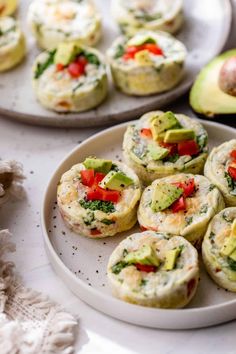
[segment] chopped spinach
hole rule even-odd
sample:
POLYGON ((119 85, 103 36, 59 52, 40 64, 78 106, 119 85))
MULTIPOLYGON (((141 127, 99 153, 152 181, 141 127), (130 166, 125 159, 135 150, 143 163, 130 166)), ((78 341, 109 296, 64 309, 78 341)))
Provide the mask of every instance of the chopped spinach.
POLYGON ((95 54, 86 52, 85 50, 84 53, 83 53, 88 62, 91 64, 98 65, 96 66, 100 65, 100 62, 98 58, 95 54))
POLYGON ((79 203, 84 209, 89 209, 94 211, 99 210, 105 213, 110 213, 115 212, 115 208, 113 203, 109 201, 93 200, 88 201, 83 199, 84 200, 80 200, 79 203))
POLYGON ((201 152, 203 149, 207 144, 208 138, 206 134, 202 134, 200 135, 199 135, 196 137, 197 143, 200 148, 201 152))
POLYGON ((87 218, 84 217, 83 219, 84 223, 86 226, 90 226, 95 219, 94 214, 93 212, 89 212, 87 215, 87 218))
POLYGON ((124 48, 120 43, 117 47, 117 48, 114 58, 117 59, 123 56, 125 52, 124 48))
POLYGON ((227 259, 229 267, 231 270, 236 271, 236 261, 235 261, 228 257, 227 259))
POLYGON ((54 55, 55 57, 56 50, 54 50, 49 52, 48 53, 48 57, 46 61, 42 63, 37 63, 37 66, 34 74, 34 78, 37 79, 38 79, 49 66, 53 64, 54 60, 54 55))
POLYGON ((113 265, 111 269, 114 274, 119 274, 123 268, 125 268, 128 264, 125 262, 121 261, 119 262, 114 265, 113 265))
POLYGON ((224 177, 225 177, 227 181, 228 187, 230 190, 230 194, 235 195, 236 195, 236 181, 233 180, 230 175, 226 172, 225 171, 224 177))
POLYGON ((163 160, 166 162, 170 162, 174 163, 179 159, 179 155, 178 154, 174 154, 169 156, 168 156, 163 160))
POLYGON ((141 279, 140 286, 145 286, 147 283, 148 282, 147 279, 141 279))
POLYGON ((211 240, 215 237, 215 233, 211 231, 209 237, 210 241, 211 240))
POLYGON ((124 249, 123 252, 123 257, 125 257, 128 253, 127 249, 124 249))
POLYGON ((209 188, 209 192, 216 188, 216 187, 214 184, 210 184, 209 188))
POLYGON ((102 219, 101 222, 102 223, 106 225, 110 225, 115 223, 115 221, 107 219, 102 219))

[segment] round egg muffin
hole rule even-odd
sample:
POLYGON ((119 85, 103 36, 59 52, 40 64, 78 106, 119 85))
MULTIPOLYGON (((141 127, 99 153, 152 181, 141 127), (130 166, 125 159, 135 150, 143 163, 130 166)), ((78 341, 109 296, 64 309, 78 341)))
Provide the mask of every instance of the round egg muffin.
POLYGON ((101 36, 101 17, 94 5, 93 1, 89 0, 83 0, 79 1, 73 0, 36 0, 31 3, 28 12, 28 21, 33 34, 35 37, 38 45, 43 49, 51 50, 56 48, 58 44, 62 42, 75 41, 79 44, 91 46, 97 43, 101 36))
POLYGON ((3 16, 9 16, 13 14, 16 10, 18 3, 18 1, 16 0, 0 0, 0 17, 3 16))
POLYGON ((163 32, 141 31, 130 39, 124 36, 118 37, 107 51, 107 55, 111 68, 112 74, 115 85, 125 94, 141 96, 149 95, 159 93, 170 90, 178 84, 182 78, 183 70, 186 54, 186 50, 184 45, 169 34, 163 32))
POLYGON ((160 30, 171 33, 177 32, 183 23, 183 0, 131 0, 127 1, 123 0, 112 0, 111 7, 113 16, 119 25, 123 33, 129 36, 134 35, 138 30, 142 29, 153 30, 153 31, 160 30))
POLYGON ((220 146, 213 148, 207 160, 205 165, 204 172, 205 176, 215 184, 220 190, 223 195, 225 202, 227 206, 236 206, 236 139, 234 139, 220 145, 220 146))
POLYGON ((174 236, 170 238, 168 234, 162 233, 156 233, 152 231, 145 231, 147 232, 133 234, 121 242, 115 249, 110 257, 107 269, 108 280, 114 295, 122 300, 139 305, 162 308, 180 308, 188 304, 194 295, 197 288, 199 277, 198 255, 196 249, 186 240, 182 237, 178 236, 174 236))
POLYGON ((63 43, 58 46, 57 50, 43 52, 37 57, 33 66, 33 86, 37 99, 44 107, 57 112, 79 112, 88 110, 97 106, 106 98, 108 90, 107 74, 103 56, 97 50, 87 47, 79 47, 73 43, 63 43))
POLYGON ((179 235, 184 237, 199 249, 203 237, 206 231, 208 223, 214 215, 224 208, 224 203, 222 195, 215 185, 211 184, 209 180, 205 177, 200 175, 184 174, 176 174, 178 175, 169 176, 155 181, 145 189, 142 195, 138 211, 138 220, 142 230, 151 230, 159 232, 166 232, 172 235, 179 235))
POLYGON ((23 59, 26 51, 25 40, 24 36, 17 22, 13 18, 9 17, 0 17, 0 72, 8 70, 20 63, 23 59))
POLYGON ((140 119, 129 126, 125 133, 123 143, 123 154, 125 161, 137 174, 144 184, 148 184, 155 179, 182 172, 197 174, 202 173, 208 150, 207 144, 208 138, 207 132, 199 122, 182 114, 175 114, 171 112, 154 111, 144 114, 140 119))
POLYGON ((58 187, 57 197, 59 209, 64 220, 70 229, 77 233, 91 238, 98 237, 100 238, 108 236, 112 236, 118 233, 129 229, 133 227, 137 220, 137 208, 141 193, 140 183, 138 177, 129 167, 122 163, 109 160, 94 158, 86 158, 84 162, 75 165, 61 177, 58 187))
POLYGON ((204 263, 207 270, 212 279, 220 286, 231 291, 236 292, 236 207, 231 207, 223 210, 212 219, 211 223, 210 223, 202 244, 202 254, 204 263))

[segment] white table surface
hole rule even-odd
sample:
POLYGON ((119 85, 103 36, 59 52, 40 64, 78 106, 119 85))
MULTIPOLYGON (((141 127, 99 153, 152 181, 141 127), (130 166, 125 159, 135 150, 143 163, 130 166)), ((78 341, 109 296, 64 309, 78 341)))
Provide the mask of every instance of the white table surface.
MULTIPOLYGON (((235 341, 236 321, 209 328, 195 330, 175 331, 159 330, 139 327, 116 320, 98 312, 81 301, 71 293, 53 271, 45 253, 40 225, 40 211, 43 194, 46 184, 50 176, 62 158, 81 141, 99 130, 97 129, 55 129, 30 126, 17 123, 0 117, 0 158, 5 159, 13 158, 22 162, 27 179, 24 183, 28 197, 22 201, 10 201, 5 208, 0 210, 0 228, 9 228, 13 235, 13 240, 16 244, 18 250, 11 257, 15 263, 18 271, 26 285, 47 294, 53 299, 61 304, 79 319, 79 324, 76 348, 76 353, 87 354, 191 354, 236 354, 235 341)), ((191 113, 186 103, 181 102, 171 107, 176 112, 191 113)))

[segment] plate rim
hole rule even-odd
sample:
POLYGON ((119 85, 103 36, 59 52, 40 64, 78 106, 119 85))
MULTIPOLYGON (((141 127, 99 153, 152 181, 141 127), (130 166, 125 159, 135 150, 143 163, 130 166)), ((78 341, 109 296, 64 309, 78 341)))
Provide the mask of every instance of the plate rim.
MULTIPOLYGON (((92 307, 110 316, 123 320, 123 321, 148 327, 168 329, 183 329, 204 327, 228 321, 234 319, 236 315, 228 311, 233 307, 236 309, 236 299, 230 300, 222 304, 217 304, 209 306, 194 308, 172 309, 167 309, 151 308, 128 303, 125 302, 91 287, 78 277, 66 266, 57 253, 52 244, 46 225, 47 223, 46 218, 48 205, 47 201, 49 198, 51 186, 59 171, 71 156, 86 145, 103 136, 120 130, 135 122, 136 121, 129 121, 103 130, 93 135, 74 148, 58 163, 57 167, 49 179, 43 194, 43 200, 41 208, 41 226, 47 255, 55 271, 72 292, 82 300, 92 307), (113 311, 106 312, 102 305, 100 309, 100 307, 91 303, 91 296, 96 298, 101 303, 109 303, 115 307, 119 305, 128 310, 145 313, 146 315, 155 314, 157 318, 169 315, 167 319, 180 314, 188 319, 188 318, 197 314, 201 314, 218 310, 217 312, 225 310, 228 316, 222 320, 213 320, 213 318, 208 320, 209 324, 199 323, 181 325, 177 327, 171 323, 162 326, 145 323, 138 321, 130 321, 128 318, 124 319, 122 315, 118 316, 111 312, 113 311), (79 296, 75 290, 76 286, 81 292, 79 296)), ((229 132, 234 133, 236 132, 235 128, 218 123, 194 118, 204 125, 206 128, 211 127, 221 128, 229 132)))
MULTIPOLYGON (((29 124, 39 126, 49 126, 63 128, 81 128, 96 127, 103 126, 107 124, 112 124, 129 120, 139 113, 145 113, 145 111, 154 109, 158 106, 159 110, 163 106, 172 102, 186 93, 191 86, 195 78, 189 78, 189 80, 181 85, 181 83, 169 92, 173 93, 167 97, 159 98, 159 104, 155 100, 147 104, 145 103, 136 109, 128 110, 128 109, 120 113, 107 114, 100 122, 90 116, 89 117, 89 112, 93 112, 96 117, 96 108, 90 111, 78 113, 59 113, 54 117, 47 117, 45 112, 45 116, 20 112, 13 109, 7 109, 0 106, 0 113, 3 117, 29 124), (64 117, 61 120, 60 117, 64 117)), ((212 59, 221 52, 224 47, 229 36, 233 14, 231 0, 217 0, 221 2, 224 9, 224 15, 226 19, 225 24, 224 32, 221 37, 215 51, 212 54, 212 59)))

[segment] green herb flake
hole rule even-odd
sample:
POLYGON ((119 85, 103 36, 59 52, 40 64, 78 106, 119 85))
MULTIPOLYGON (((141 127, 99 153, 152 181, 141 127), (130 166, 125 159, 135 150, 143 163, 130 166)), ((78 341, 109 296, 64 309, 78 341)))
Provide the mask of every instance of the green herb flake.
POLYGON ((127 249, 124 249, 123 252, 122 256, 123 254, 123 257, 126 257, 128 253, 127 249))
POLYGON ((174 155, 167 156, 164 160, 165 162, 169 162, 174 163, 178 160, 180 156, 177 154, 172 154, 174 155))
POLYGON ((110 225, 115 223, 115 221, 107 219, 102 219, 101 222, 102 223, 106 225, 110 225))
POLYGON ((231 270, 236 271, 236 261, 235 261, 228 257, 227 260, 229 267, 231 270))
POLYGON ((215 233, 211 231, 209 237, 210 241, 211 240, 215 237, 215 233))
POLYGON ((224 212, 222 215, 222 217, 226 222, 231 223, 233 222, 233 218, 232 217, 228 217, 230 216, 226 214, 228 213, 224 212))
POLYGON ((146 279, 142 279, 140 283, 140 286, 145 286, 148 282, 146 279))
POLYGON ((123 268, 125 268, 128 264, 122 261, 119 262, 112 266, 111 271, 112 269, 112 273, 117 274, 119 274, 123 268))
POLYGON ((42 63, 37 63, 37 66, 34 74, 34 78, 37 79, 41 76, 46 69, 54 63, 54 58, 56 51, 57 50, 52 50, 54 51, 48 52, 48 57, 46 61, 42 63))
POLYGON ((210 184, 209 188, 209 192, 215 189, 217 187, 213 184, 210 184))
POLYGON ((95 219, 94 214, 93 212, 89 212, 87 215, 87 217, 83 217, 83 221, 86 226, 90 226, 95 219))
POLYGON ((84 51, 84 53, 83 53, 88 62, 91 64, 98 65, 96 66, 100 65, 100 62, 98 58, 95 54, 84 51))
POLYGON ((94 211, 99 210, 103 212, 108 214, 109 213, 115 212, 115 208, 113 203, 109 201, 105 201, 97 200, 87 201, 83 199, 84 200, 80 200, 79 203, 84 209, 89 209, 94 211))
POLYGON ((208 206, 209 205, 205 204, 203 205, 202 205, 199 212, 200 214, 204 214, 207 213, 208 207, 208 206))
POLYGON ((116 52, 114 56, 115 59, 117 59, 123 56, 125 52, 124 48, 120 43, 117 47, 116 52))

